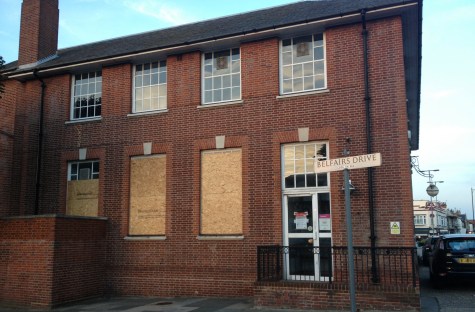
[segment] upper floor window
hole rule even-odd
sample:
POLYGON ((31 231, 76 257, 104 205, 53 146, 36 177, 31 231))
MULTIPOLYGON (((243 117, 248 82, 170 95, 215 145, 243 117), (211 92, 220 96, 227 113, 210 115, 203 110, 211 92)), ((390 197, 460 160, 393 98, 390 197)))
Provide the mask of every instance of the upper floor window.
POLYGON ((203 93, 202 103, 206 104, 223 102, 237 100, 241 100, 241 80, 240 49, 238 48, 215 52, 205 53, 203 57, 203 93))
POLYGON ((417 225, 425 225, 426 223, 426 216, 424 215, 414 215, 414 224, 417 225))
POLYGON ((158 62, 154 62, 135 65, 134 78, 134 92, 133 111, 134 113, 151 111, 167 108, 167 70, 166 61, 162 61, 158 62))
POLYGON ((71 119, 79 119, 97 117, 101 116, 102 79, 102 75, 100 71, 93 72, 75 75, 73 85, 73 107, 71 113, 71 119))
POLYGON ((322 89, 326 88, 324 38, 323 34, 316 34, 314 35, 304 36, 295 38, 287 39, 281 41, 281 94, 285 94, 322 89))

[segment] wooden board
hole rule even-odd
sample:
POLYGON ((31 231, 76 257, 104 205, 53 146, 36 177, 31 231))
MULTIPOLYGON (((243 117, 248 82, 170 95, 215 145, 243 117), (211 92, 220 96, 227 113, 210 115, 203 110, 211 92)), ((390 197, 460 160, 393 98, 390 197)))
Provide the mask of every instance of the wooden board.
POLYGON ((130 235, 165 235, 166 209, 166 155, 159 156, 137 157, 131 158, 130 193, 130 207, 129 230, 130 235))
POLYGON ((231 149, 233 150, 208 151, 202 153, 201 208, 201 234, 208 235, 225 235, 242 234, 242 153, 240 149, 231 149))
POLYGON ((92 179, 90 180, 80 180, 68 181, 67 200, 66 215, 86 216, 98 216, 98 205, 99 183, 99 179, 92 179))

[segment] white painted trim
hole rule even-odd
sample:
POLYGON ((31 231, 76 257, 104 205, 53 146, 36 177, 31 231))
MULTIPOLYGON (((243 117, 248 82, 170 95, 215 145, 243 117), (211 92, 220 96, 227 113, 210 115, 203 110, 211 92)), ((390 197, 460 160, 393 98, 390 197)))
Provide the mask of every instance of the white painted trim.
POLYGON ((161 110, 156 110, 143 112, 131 113, 127 114, 127 117, 139 117, 153 115, 159 114, 166 113, 170 110, 167 109, 159 109, 161 110))
POLYGON ((233 101, 223 102, 211 104, 202 104, 199 106, 197 106, 198 109, 202 109, 214 107, 231 106, 237 105, 241 105, 245 102, 243 100, 239 100, 237 101, 233 101))
POLYGON ((97 122, 102 121, 102 116, 98 117, 85 118, 72 120, 70 120, 65 122, 65 124, 75 124, 80 123, 93 122, 97 122))
POLYGON ((210 236, 202 235, 198 235, 197 238, 197 240, 204 240, 202 241, 211 240, 244 240, 244 236, 242 235, 208 235, 210 236))
POLYGON ((167 239, 166 236, 128 236, 124 237, 124 240, 129 241, 154 241, 152 240, 159 241, 163 241, 167 239))

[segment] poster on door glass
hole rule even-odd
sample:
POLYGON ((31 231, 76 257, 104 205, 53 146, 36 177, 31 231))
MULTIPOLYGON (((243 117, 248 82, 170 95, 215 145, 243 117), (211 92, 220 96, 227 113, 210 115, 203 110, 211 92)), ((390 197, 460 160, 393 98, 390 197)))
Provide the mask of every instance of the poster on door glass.
POLYGON ((330 214, 320 214, 319 217, 319 230, 322 231, 330 231, 331 229, 331 221, 330 214))
POLYGON ((296 230, 306 230, 308 225, 309 219, 307 218, 308 214, 308 212, 294 212, 295 219, 294 222, 296 226, 296 230))

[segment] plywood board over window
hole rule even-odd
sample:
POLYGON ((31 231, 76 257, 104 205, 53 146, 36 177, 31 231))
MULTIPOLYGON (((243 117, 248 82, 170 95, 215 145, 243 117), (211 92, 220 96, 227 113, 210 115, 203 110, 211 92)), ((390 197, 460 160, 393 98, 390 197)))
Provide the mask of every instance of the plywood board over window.
POLYGON ((87 216, 98 216, 98 205, 99 183, 99 179, 88 179, 84 180, 76 180, 68 181, 68 186, 66 215, 87 216))
POLYGON ((231 235, 242 234, 242 153, 241 149, 226 149, 228 150, 210 151, 202 152, 201 165, 201 235, 231 235))
POLYGON ((165 235, 166 207, 166 155, 155 155, 144 157, 135 157, 131 158, 130 175, 130 208, 129 235, 165 235))

